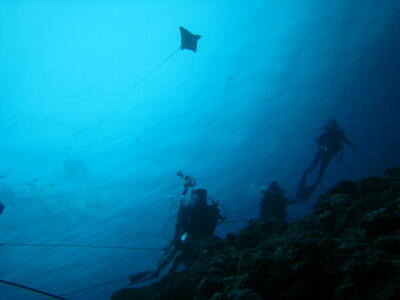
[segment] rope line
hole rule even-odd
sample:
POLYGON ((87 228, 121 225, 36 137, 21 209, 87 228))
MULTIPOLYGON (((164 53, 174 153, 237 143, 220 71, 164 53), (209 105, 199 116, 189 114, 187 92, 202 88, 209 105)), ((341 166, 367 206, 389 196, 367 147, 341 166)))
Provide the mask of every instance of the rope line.
POLYGON ((163 61, 152 70, 140 79, 133 87, 128 90, 128 92, 132 92, 134 90, 141 84, 151 75, 160 68, 169 60, 178 53, 181 49, 182 48, 179 48, 170 55, 163 61))
POLYGON ((260 206, 252 206, 250 207, 249 207, 238 210, 230 212, 229 215, 230 215, 246 211, 250 211, 251 210, 256 209, 260 206))
POLYGON ((112 284, 118 282, 124 281, 129 279, 129 277, 125 277, 123 278, 114 280, 106 282, 101 283, 84 288, 79 289, 67 292, 67 293, 62 294, 62 296, 65 296, 81 292, 91 289, 95 288, 112 284))
POLYGON ((62 247, 83 248, 92 248, 113 249, 134 250, 141 250, 160 251, 164 251, 164 249, 160 248, 156 248, 134 247, 112 246, 89 245, 73 244, 39 244, 19 243, 1 243, 0 246, 16 246, 37 247, 62 247))
POLYGON ((4 284, 27 290, 32 292, 50 297, 55 299, 66 300, 68 299, 62 297, 51 294, 37 289, 26 286, 12 282, 0 279, 0 282, 4 284))

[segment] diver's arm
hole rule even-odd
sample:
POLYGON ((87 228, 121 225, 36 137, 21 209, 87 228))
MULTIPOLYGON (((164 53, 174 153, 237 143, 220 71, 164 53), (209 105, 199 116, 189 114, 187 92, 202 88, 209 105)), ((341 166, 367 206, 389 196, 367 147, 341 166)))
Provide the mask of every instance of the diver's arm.
POLYGON ((350 146, 355 147, 356 147, 356 145, 348 139, 346 137, 343 132, 342 134, 342 139, 343 143, 344 143, 350 146))
POLYGON ((185 214, 186 207, 182 204, 181 203, 177 216, 177 221, 175 226, 175 230, 174 239, 176 239, 180 238, 181 235, 183 230, 183 224, 186 213, 185 214))
POLYGON ((322 132, 318 138, 317 137, 316 144, 317 144, 319 148, 325 144, 326 142, 326 136, 327 134, 325 130, 323 133, 322 132))
POLYGON ((219 210, 216 212, 217 220, 220 221, 224 221, 228 218, 227 217, 221 214, 219 210))

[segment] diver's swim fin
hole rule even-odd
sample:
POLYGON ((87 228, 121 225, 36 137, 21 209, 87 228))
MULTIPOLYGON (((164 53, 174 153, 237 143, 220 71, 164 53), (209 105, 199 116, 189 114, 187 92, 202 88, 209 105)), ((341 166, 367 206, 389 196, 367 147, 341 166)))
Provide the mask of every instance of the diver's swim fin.
POLYGON ((145 272, 141 272, 133 274, 129 277, 129 279, 131 284, 135 284, 139 283, 147 277, 152 273, 154 272, 152 271, 143 271, 145 272))

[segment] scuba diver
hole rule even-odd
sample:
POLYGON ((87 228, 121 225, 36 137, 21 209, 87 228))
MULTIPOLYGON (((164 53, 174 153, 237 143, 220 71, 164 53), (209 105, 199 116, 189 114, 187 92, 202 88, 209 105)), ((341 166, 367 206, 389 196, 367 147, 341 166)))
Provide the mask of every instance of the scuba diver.
POLYGON ((281 222, 286 220, 287 213, 286 209, 288 205, 292 205, 298 203, 298 201, 292 200, 283 195, 287 192, 276 182, 271 182, 268 188, 262 191, 263 196, 260 202, 259 220, 266 221, 266 220, 277 221, 281 222))
POLYGON ((131 276, 130 280, 132 284, 141 283, 154 278, 158 277, 162 270, 166 267, 171 264, 167 274, 175 273, 181 263, 188 262, 199 247, 199 243, 205 239, 213 236, 219 221, 226 219, 226 216, 221 216, 218 206, 221 205, 208 197, 206 189, 194 189, 196 184, 194 180, 188 176, 184 176, 181 171, 176 174, 184 180, 184 190, 181 196, 186 196, 189 188, 192 188, 190 203, 186 203, 182 200, 180 204, 177 216, 177 221, 175 227, 175 232, 173 240, 167 245, 165 253, 160 260, 158 265, 155 271, 151 271, 138 273, 131 276), (208 203, 209 199, 211 203, 208 203))
MULTIPOLYGON (((308 200, 315 190, 317 186, 321 181, 323 177, 324 173, 332 158, 339 153, 342 149, 344 144, 350 145, 355 149, 357 146, 346 138, 343 129, 339 125, 337 119, 328 119, 326 126, 325 126, 320 129, 324 130, 316 141, 317 143, 318 149, 311 166, 304 172, 299 185, 296 195, 296 197, 304 202, 308 200), (314 184, 307 188, 307 176, 320 162, 320 167, 318 175, 316 180, 314 184)), ((341 157, 338 158, 341 160, 341 157)))
POLYGON ((2 214, 5 208, 5 207, 0 201, 0 214, 2 214))

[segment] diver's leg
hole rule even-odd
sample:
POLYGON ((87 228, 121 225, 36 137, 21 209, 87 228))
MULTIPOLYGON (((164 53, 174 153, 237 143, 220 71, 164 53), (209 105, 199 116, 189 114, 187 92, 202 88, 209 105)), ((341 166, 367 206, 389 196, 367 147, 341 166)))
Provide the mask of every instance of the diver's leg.
POLYGON ((158 275, 168 264, 172 261, 179 250, 175 247, 173 247, 168 254, 164 256, 162 260, 159 264, 155 272, 154 273, 158 275))
POLYGON ((314 192, 316 188, 323 178, 324 172, 330 161, 332 157, 333 156, 329 154, 321 151, 319 157, 320 162, 321 160, 320 168, 317 179, 314 184, 313 184, 309 187, 305 189, 304 194, 303 201, 307 201, 312 195, 314 192))
POLYGON ((172 274, 176 272, 179 266, 184 259, 185 256, 183 252, 182 251, 178 253, 172 263, 170 269, 169 268, 167 275, 172 274))
POLYGON ((318 151, 315 156, 313 160, 312 165, 304 172, 300 181, 296 192, 296 197, 299 199, 303 199, 301 200, 306 201, 308 197, 307 194, 307 184, 307 176, 317 165, 320 161, 322 157, 322 151, 318 151))
POLYGON ((327 154, 323 156, 322 159, 319 172, 318 177, 315 183, 313 184, 316 186, 320 183, 324 175, 324 173, 331 160, 333 156, 332 154, 327 154))
POLYGON ((174 248, 174 244, 175 243, 171 242, 165 247, 164 252, 164 253, 160 258, 158 262, 159 265, 170 253, 173 249, 174 248))
POLYGON ((321 160, 323 156, 321 151, 318 151, 315 155, 313 161, 311 165, 308 169, 306 169, 303 175, 303 177, 307 176, 317 165, 321 160))

